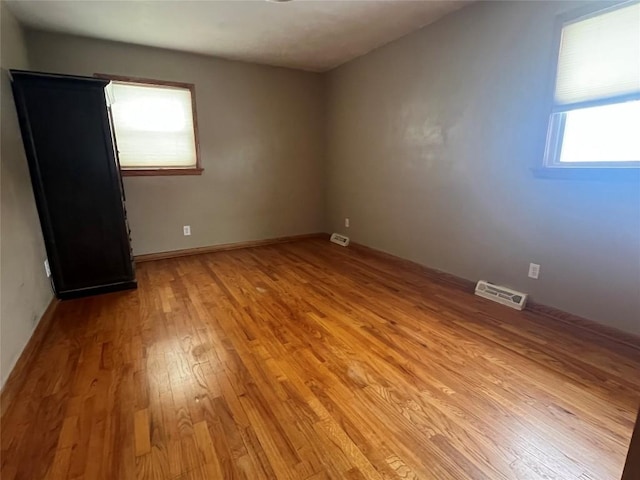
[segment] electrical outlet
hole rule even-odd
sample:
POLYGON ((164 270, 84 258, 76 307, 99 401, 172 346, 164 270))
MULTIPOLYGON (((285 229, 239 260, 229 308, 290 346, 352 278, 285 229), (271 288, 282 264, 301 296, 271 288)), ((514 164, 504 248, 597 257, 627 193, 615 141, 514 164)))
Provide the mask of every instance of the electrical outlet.
POLYGON ((191 234, 191 229, 189 225, 185 225, 184 227, 183 225, 183 232, 184 236, 190 236, 191 234))
POLYGON ((348 228, 350 227, 350 222, 349 218, 345 218, 345 227, 348 228))
POLYGON ((51 272, 48 260, 49 259, 45 259, 44 264, 45 271, 48 278, 51 277, 51 272))
POLYGON ((538 279, 540 272, 540 265, 538 264, 530 263, 529 268, 528 277, 534 279, 538 279))

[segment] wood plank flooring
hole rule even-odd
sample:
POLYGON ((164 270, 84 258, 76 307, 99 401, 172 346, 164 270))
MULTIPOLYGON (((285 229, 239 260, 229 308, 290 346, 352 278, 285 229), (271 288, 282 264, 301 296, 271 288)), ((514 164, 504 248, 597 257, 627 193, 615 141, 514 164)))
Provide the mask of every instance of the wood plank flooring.
POLYGON ((318 239, 145 263, 138 267, 139 289, 61 303, 45 340, 1 420, 1 479, 294 479, 499 479, 619 480, 640 401, 640 350, 527 312, 517 312, 440 283, 395 261, 318 239))

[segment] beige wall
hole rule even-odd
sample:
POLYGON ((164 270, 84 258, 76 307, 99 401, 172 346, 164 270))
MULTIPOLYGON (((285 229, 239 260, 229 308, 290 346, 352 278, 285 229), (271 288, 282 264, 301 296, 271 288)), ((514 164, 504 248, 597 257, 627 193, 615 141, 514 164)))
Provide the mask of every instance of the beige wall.
POLYGON ((534 300, 640 335, 640 175, 636 171, 630 181, 581 180, 555 180, 536 178, 531 172, 542 160, 546 129, 545 92, 549 70, 553 66, 552 33, 556 12, 575 6, 553 2, 484 2, 475 4, 331 72, 328 79, 328 214, 330 230, 347 232, 353 240, 474 281, 481 278, 529 292, 534 300), (527 279, 528 262, 541 263, 540 280, 527 279), (344 229, 344 217, 350 217, 352 228, 344 229))
POLYGON ((0 121, 0 273, 0 386, 5 381, 52 296, 52 292, 45 274, 43 264, 46 255, 31 186, 7 69, 11 68, 26 69, 28 64, 23 32, 3 2, 0 2, 0 62, 1 66, 0 79, 1 86, 0 97, 1 116, 0 121))
POLYGON ((323 177, 325 119, 322 77, 317 74, 250 64, 163 50, 40 32, 28 32, 27 39, 31 68, 43 71, 90 75, 96 72, 195 83, 201 152, 204 171, 203 176, 165 177, 129 177, 124 180, 134 253, 139 254, 323 231, 324 218, 323 177), (183 237, 182 225, 191 225, 192 237, 183 237))

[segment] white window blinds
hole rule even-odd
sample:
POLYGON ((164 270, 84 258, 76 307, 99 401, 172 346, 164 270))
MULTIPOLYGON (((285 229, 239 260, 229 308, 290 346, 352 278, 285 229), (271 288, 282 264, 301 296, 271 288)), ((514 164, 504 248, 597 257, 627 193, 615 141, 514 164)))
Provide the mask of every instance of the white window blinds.
POLYGON ((555 93, 555 101, 558 106, 636 93, 640 92, 640 3, 634 3, 591 18, 583 19, 563 26, 555 93))
POLYGON ((196 153, 191 94, 190 89, 170 86, 136 84, 120 82, 112 82, 112 115, 121 168, 179 168, 194 167, 196 163, 196 153))

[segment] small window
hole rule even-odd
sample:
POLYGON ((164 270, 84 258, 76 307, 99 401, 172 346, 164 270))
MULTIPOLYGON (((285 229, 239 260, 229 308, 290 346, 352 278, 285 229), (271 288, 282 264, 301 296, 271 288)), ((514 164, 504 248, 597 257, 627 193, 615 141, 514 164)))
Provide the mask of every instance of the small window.
POLYGON ((545 157, 545 167, 640 167, 640 2, 622 4, 611 8, 565 20, 561 25, 559 55, 555 81, 554 99, 550 118, 545 157))
POLYGON ((120 167, 123 175, 173 175, 200 174, 202 170, 199 160, 195 111, 195 94, 193 85, 146 80, 140 80, 100 75, 112 80, 108 88, 108 93, 115 140, 119 156, 120 167))

